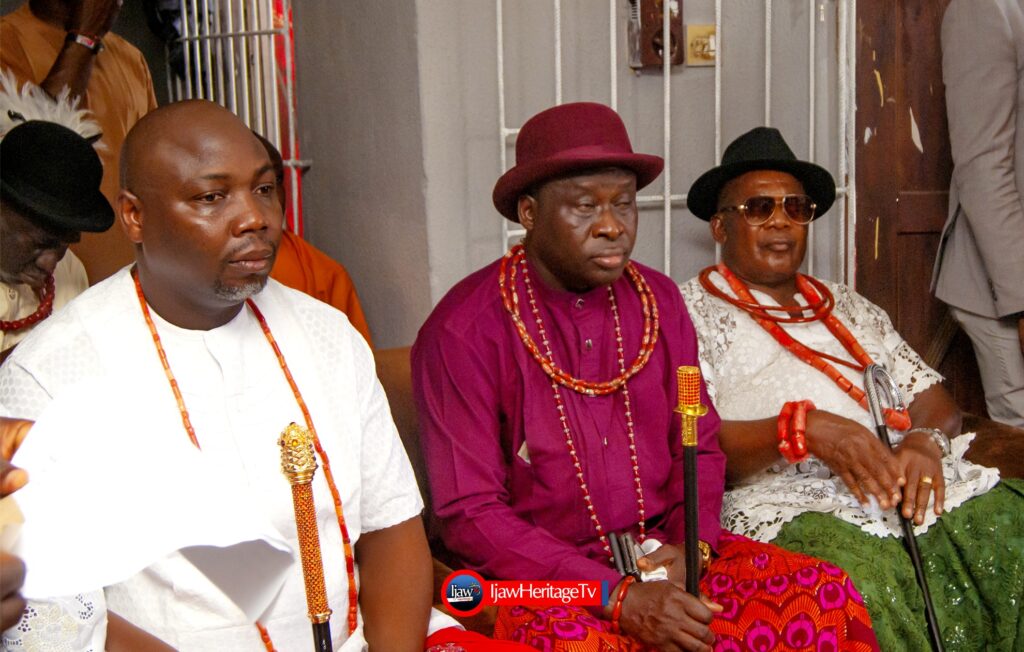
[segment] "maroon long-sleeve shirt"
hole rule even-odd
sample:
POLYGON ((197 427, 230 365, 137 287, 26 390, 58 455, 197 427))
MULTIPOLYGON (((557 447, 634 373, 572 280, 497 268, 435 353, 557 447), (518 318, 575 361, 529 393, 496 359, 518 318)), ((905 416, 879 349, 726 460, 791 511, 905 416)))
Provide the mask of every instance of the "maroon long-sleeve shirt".
MULTIPOLYGON (((434 510, 442 523, 444 543, 466 566, 491 579, 604 580, 615 583, 620 577, 609 562, 588 515, 557 412, 550 380, 522 343, 499 295, 499 272, 497 261, 463 280, 445 296, 422 327, 412 351, 413 379, 434 510)), ((676 403, 676 367, 698 364, 696 335, 676 285, 667 276, 637 264, 654 291, 660 322, 657 345, 647 365, 629 383, 649 535, 665 542, 682 542, 684 530, 682 451, 676 403)), ((638 531, 638 512, 622 392, 591 398, 563 388, 561 392, 589 491, 605 532, 638 531)), ((605 286, 580 294, 550 289, 533 270, 532 283, 556 363, 579 379, 609 380, 618 374, 614 322, 605 286)), ((702 401, 711 409, 699 422, 699 538, 717 545, 725 460, 717 439, 719 419, 702 386, 702 401)), ((637 292, 625 275, 612 286, 618 306, 627 368, 639 353, 643 324, 641 304, 637 292)), ((523 319, 537 344, 541 342, 521 279, 517 283, 523 319)))

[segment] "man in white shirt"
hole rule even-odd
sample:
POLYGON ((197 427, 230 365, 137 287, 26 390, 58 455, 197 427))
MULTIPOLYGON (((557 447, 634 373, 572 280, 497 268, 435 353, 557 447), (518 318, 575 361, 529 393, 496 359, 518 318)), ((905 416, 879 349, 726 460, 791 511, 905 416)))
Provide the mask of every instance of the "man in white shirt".
MULTIPOLYGON (((79 500, 98 524, 94 530, 70 533, 67 555, 102 539, 104 570, 113 580, 33 609, 32 573, 57 574, 55 565, 35 572, 31 556, 25 592, 31 604, 20 625, 4 634, 4 644, 43 649, 113 649, 130 639, 132 649, 168 644, 175 648, 213 650, 309 649, 312 643, 290 486, 280 470, 279 434, 292 421, 316 432, 319 466, 312 484, 334 649, 422 650, 430 616, 432 568, 421 520, 422 501, 375 372, 371 350, 340 311, 268 279, 283 226, 273 169, 261 144, 235 116, 211 102, 195 101, 169 105, 145 116, 130 133, 123 149, 118 218, 135 250, 136 264, 94 287, 27 337, 0 370, 0 402, 7 416, 40 420, 15 460, 32 475, 36 498, 29 505, 68 502, 60 488, 69 476, 94 479, 95 503, 84 486, 79 500), (177 548, 158 554, 160 541, 148 541, 155 552, 142 572, 122 572, 117 557, 137 554, 101 524, 130 518, 134 529, 190 533, 196 525, 165 506, 184 499, 196 520, 209 517, 210 507, 181 484, 222 488, 209 501, 234 500, 225 518, 251 513, 253 523, 288 544, 296 558, 280 577, 245 557, 231 562, 245 568, 243 580, 268 596, 251 619, 220 578, 177 548), (77 432, 43 430, 47 416, 94 387, 113 387, 75 416, 77 432), (117 474, 127 502, 144 495, 147 508, 124 513, 108 508, 127 504, 100 491, 117 474)), ((34 520, 47 517, 26 509, 25 537, 34 520)))

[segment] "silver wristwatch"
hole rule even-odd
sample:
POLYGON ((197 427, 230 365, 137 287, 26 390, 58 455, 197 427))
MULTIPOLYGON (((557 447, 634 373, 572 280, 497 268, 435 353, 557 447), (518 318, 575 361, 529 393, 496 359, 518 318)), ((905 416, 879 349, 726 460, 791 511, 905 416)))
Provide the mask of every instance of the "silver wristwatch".
POLYGON ((928 433, 939 448, 943 457, 949 454, 951 449, 949 437, 939 428, 918 427, 920 428, 913 428, 905 433, 908 434, 916 432, 928 433))

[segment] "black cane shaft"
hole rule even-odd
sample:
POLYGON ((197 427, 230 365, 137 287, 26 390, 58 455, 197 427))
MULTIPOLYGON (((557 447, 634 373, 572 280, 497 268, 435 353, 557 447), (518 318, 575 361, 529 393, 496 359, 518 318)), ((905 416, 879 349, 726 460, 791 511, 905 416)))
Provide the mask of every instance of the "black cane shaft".
MULTIPOLYGON (((922 593, 925 609, 925 615, 933 651, 938 652, 943 652, 944 648, 939 627, 937 621, 934 605, 932 601, 912 522, 909 518, 902 515, 902 504, 896 507, 903 533, 904 545, 911 560, 915 575, 922 593)), ((880 439, 888 448, 892 448, 887 426, 883 423, 875 428, 880 439)))
POLYGON ((941 631, 938 625, 933 604, 927 582, 923 565, 913 528, 911 520, 903 516, 901 511, 900 517, 904 538, 904 544, 911 559, 912 565, 920 586, 925 607, 925 615, 933 650, 937 652, 943 652, 944 646, 941 637, 941 631))
POLYGON ((312 626, 313 631, 314 647, 314 652, 333 652, 333 647, 330 630, 330 621, 322 623, 314 623, 312 626))
POLYGON ((697 451, 695 446, 684 446, 684 492, 685 514, 685 533, 686 591, 695 596, 699 596, 700 564, 700 554, 698 542, 699 533, 698 523, 697 462, 696 457, 697 451))

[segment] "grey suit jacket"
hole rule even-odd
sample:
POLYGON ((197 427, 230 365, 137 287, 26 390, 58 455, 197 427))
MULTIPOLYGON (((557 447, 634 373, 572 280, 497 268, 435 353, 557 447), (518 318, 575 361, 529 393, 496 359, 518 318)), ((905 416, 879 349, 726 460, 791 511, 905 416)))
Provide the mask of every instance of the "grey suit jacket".
POLYGON ((986 317, 1000 317, 1024 311, 1024 0, 953 0, 945 13, 942 29, 943 76, 954 167, 949 196, 949 215, 942 234, 931 286, 937 297, 948 304, 986 317))

